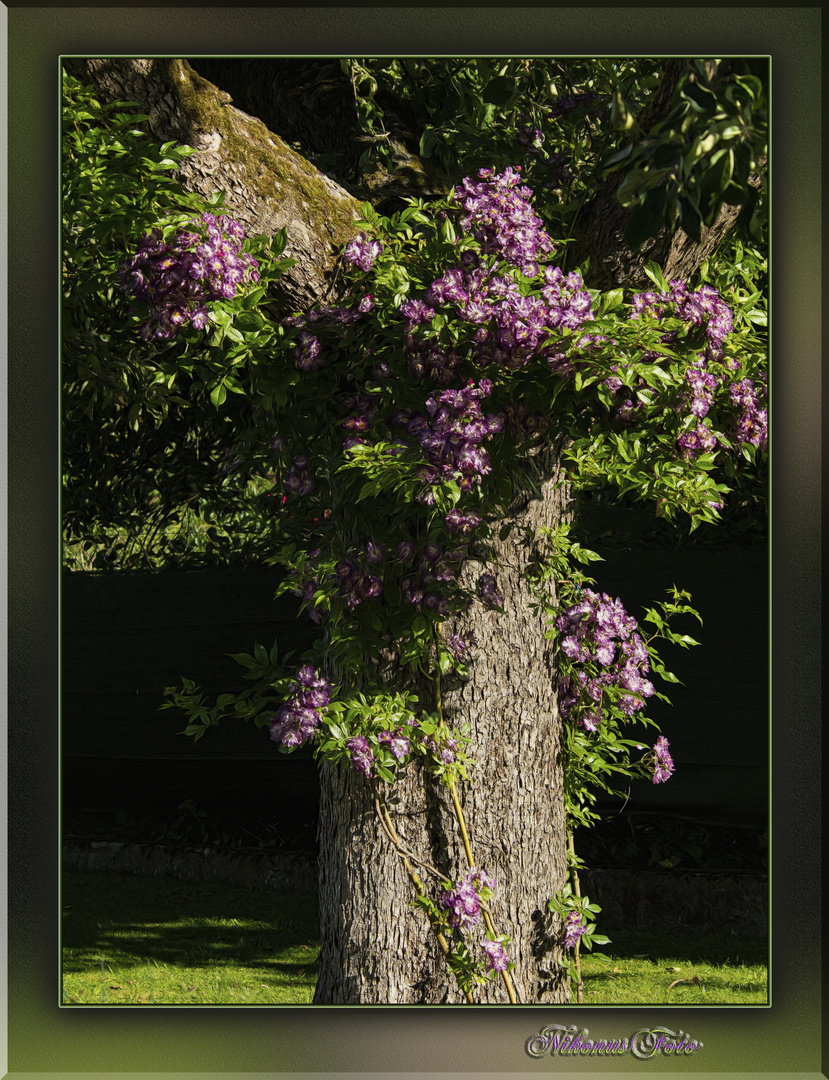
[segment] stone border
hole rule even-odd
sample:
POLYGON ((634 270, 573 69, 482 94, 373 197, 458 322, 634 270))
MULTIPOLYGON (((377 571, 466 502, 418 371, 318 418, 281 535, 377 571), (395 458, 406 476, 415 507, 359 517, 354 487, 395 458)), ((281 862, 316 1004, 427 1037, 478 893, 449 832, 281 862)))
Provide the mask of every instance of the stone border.
POLYGON ((303 852, 253 855, 228 849, 212 848, 176 847, 105 841, 86 843, 64 843, 62 850, 63 869, 90 872, 108 871, 154 877, 166 877, 184 881, 219 882, 278 891, 317 894, 316 859, 303 852))
MULTIPOLYGON (((584 870, 580 876, 582 891, 602 907, 600 931, 618 929, 644 931, 709 933, 759 941, 769 936, 767 876, 748 872, 653 871, 641 870, 584 870)), ((219 882, 274 891, 317 894, 316 857, 306 852, 259 854, 209 847, 179 847, 106 841, 86 843, 68 842, 63 845, 62 862, 64 869, 93 873, 106 871, 201 882, 219 882)))
POLYGON ((719 936, 732 936, 738 939, 761 940, 769 938, 769 891, 767 875, 745 871, 664 871, 607 869, 581 871, 580 876, 581 891, 602 907, 600 931, 618 929, 645 931, 708 933, 719 936))

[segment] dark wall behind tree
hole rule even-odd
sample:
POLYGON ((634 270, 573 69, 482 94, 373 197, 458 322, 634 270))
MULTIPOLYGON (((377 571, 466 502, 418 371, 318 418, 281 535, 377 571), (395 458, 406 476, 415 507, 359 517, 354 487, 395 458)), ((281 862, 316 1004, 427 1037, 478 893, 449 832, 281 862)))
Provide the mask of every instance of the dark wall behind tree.
MULTIPOLYGON (((309 753, 281 756, 263 729, 229 721, 208 732, 197 744, 180 734, 184 720, 173 710, 159 711, 165 686, 178 685, 182 675, 197 681, 212 702, 218 694, 244 688, 241 669, 227 654, 257 642, 299 652, 313 641, 315 628, 290 597, 271 600, 280 576, 272 571, 241 571, 64 575, 62 586, 62 718, 65 798, 69 808, 153 807, 170 810, 190 797, 202 806, 269 813, 289 821, 315 812, 318 793, 316 766, 309 753)), ((662 598, 673 583, 688 590, 705 623, 701 628, 692 618, 681 629, 702 642, 696 649, 666 651, 663 659, 685 685, 665 688, 673 706, 652 701, 649 711, 669 737, 678 769, 666 787, 636 786, 628 807, 683 813, 702 818, 765 825, 768 799, 768 561, 765 546, 699 546, 676 550, 625 540, 625 509, 601 516, 614 523, 615 543, 593 542, 606 561, 593 566, 598 588, 620 598, 632 614, 662 598)), ((613 814, 621 808, 615 800, 604 805, 613 814)))

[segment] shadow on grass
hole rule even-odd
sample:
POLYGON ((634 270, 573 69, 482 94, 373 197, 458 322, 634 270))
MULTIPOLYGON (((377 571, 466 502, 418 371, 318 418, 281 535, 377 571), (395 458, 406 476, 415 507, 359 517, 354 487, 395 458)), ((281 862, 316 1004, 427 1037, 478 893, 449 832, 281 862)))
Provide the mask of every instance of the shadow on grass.
POLYGON ((65 973, 87 971, 104 957, 110 963, 150 962, 155 964, 213 968, 230 962, 268 973, 290 976, 314 968, 319 945, 317 897, 271 892, 259 892, 218 883, 192 883, 111 873, 64 873, 62 885, 62 937, 65 973))

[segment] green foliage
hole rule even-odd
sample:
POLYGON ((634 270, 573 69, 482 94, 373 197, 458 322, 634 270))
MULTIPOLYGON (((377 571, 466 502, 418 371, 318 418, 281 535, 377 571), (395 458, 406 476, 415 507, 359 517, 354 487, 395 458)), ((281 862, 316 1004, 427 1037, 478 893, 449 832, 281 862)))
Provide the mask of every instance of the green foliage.
POLYGON ((633 211, 626 239, 634 251, 665 226, 672 231, 679 225, 698 242, 701 227, 712 225, 724 204, 742 206, 739 224, 755 241, 765 239, 768 138, 768 63, 763 60, 720 60, 711 76, 703 60, 691 61, 664 116, 643 131, 640 123, 664 77, 665 61, 649 58, 422 59, 363 58, 341 61, 351 78, 359 117, 374 141, 364 153, 364 164, 392 153, 383 135, 384 107, 399 100, 410 110, 422 157, 436 161, 452 183, 484 166, 521 165, 535 193, 538 208, 557 236, 571 237, 584 203, 593 196, 602 179, 612 175, 618 182, 618 200, 633 211), (759 186, 748 180, 756 172, 759 186))
MULTIPOLYGON (((720 61, 714 74, 708 74, 705 61, 697 60, 681 78, 669 114, 602 161, 603 175, 620 176, 617 196, 623 206, 633 209, 625 239, 634 251, 664 227, 671 229, 678 223, 695 242, 700 242, 702 228, 713 226, 724 204, 742 206, 740 221, 754 240, 761 241, 765 235, 765 165, 768 152, 768 69, 766 61, 720 61), (749 181, 753 173, 758 175, 757 187, 749 181)), ((620 99, 620 108, 629 116, 629 109, 620 99)))
POLYGON ((159 707, 163 710, 173 708, 187 716, 187 725, 181 733, 198 740, 212 727, 216 726, 224 719, 242 720, 255 723, 260 728, 269 724, 275 710, 284 699, 289 689, 291 680, 285 675, 285 666, 293 654, 289 652, 280 658, 278 650, 278 642, 274 642, 270 650, 255 642, 252 654, 242 653, 230 654, 243 670, 243 677, 255 684, 238 694, 220 694, 212 705, 208 706, 205 694, 189 679, 182 679, 181 690, 171 686, 165 689, 166 702, 159 707))
POLYGON ((596 925, 595 918, 602 910, 598 904, 591 903, 588 895, 582 896, 575 893, 570 884, 565 884, 560 891, 547 902, 547 910, 556 913, 563 922, 572 911, 581 916, 581 923, 587 930, 580 936, 579 943, 591 951, 594 944, 598 945, 610 943, 610 939, 603 935, 596 934, 596 925))
MULTIPOLYGON (((620 707, 621 689, 612 685, 603 687, 601 702, 603 720, 597 730, 591 731, 577 723, 579 715, 596 704, 582 688, 574 722, 563 724, 562 745, 565 813, 569 830, 594 824, 600 816, 594 808, 600 791, 625 800, 632 781, 652 777, 651 756, 645 753, 644 735, 625 737, 632 728, 657 728, 644 711, 637 711, 631 716, 620 707)), ((558 643, 563 636, 554 623, 558 614, 579 601, 583 590, 597 583, 579 568, 601 558, 570 539, 570 526, 561 525, 543 532, 548 545, 539 558, 532 584, 539 607, 548 619, 547 637, 558 643)), ((664 682, 678 684, 678 678, 664 667, 655 643, 661 641, 684 648, 699 644, 691 635, 676 632, 670 625, 672 619, 688 615, 702 623, 701 617, 690 604, 690 595, 674 586, 667 600, 644 610, 640 627, 651 671, 664 682), (653 628, 646 636, 643 626, 646 622, 653 628)), ((560 680, 576 682, 577 667, 559 647, 557 653, 560 680)), ((602 673, 601 665, 594 661, 586 667, 588 681, 602 673)), ((654 697, 671 704, 665 693, 654 691, 654 697)))
POLYGON ((247 558, 279 534, 268 498, 275 479, 255 461, 243 474, 231 468, 250 419, 245 398, 255 365, 279 332, 261 310, 270 282, 284 271, 285 234, 245 244, 262 266, 260 285, 212 306, 210 333, 185 330, 172 342, 144 342, 137 333, 141 317, 120 284, 120 270, 143 234, 159 226, 167 236, 205 210, 221 211, 223 196, 204 199, 182 191, 173 174, 192 149, 168 143, 158 148, 140 127, 147 118, 128 103, 100 104, 92 89, 63 74, 62 298, 61 327, 63 377, 63 525, 67 565, 87 569, 193 565, 201 561, 227 562, 247 558))

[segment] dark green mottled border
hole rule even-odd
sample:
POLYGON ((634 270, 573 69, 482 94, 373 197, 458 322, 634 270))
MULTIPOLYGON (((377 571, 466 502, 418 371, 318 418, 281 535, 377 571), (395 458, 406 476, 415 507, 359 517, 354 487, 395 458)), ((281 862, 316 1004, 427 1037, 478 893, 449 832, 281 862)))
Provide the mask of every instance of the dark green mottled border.
MULTIPOLYGON (((713 1073, 819 1072, 820 1000, 818 846, 819 781, 813 747, 819 718, 818 677, 819 474, 820 328, 820 16, 818 8, 579 8, 13 8, 9 9, 10 477, 10 857, 9 1066, 11 1073, 306 1073, 383 1072, 543 1074, 559 1070, 565 1061, 527 1057, 526 1038, 552 1020, 585 1024, 598 1038, 628 1035, 644 1025, 668 1024, 702 1040, 705 1049, 684 1060, 640 1063, 632 1059, 566 1061, 567 1072, 654 1071, 713 1073), (589 1010, 292 1009, 288 1010, 58 1010, 57 1005, 57 592, 56 93, 58 55, 251 54, 266 49, 276 54, 715 55, 771 54, 774 80, 774 354, 773 358, 774 510, 774 888, 774 966, 771 1009, 589 1010)), ((765 717, 758 716, 758 738, 765 738, 765 717)))

